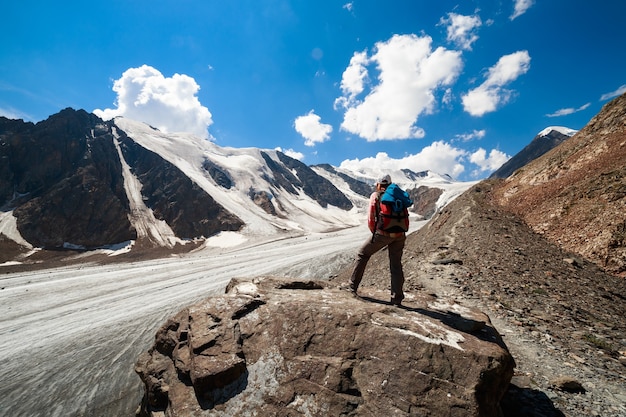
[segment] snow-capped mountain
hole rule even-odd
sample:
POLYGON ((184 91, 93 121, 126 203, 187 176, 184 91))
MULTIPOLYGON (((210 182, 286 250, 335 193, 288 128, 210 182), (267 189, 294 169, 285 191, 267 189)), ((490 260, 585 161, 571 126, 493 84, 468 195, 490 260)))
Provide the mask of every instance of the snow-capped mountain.
MULTIPOLYGON (((0 206, 0 242, 7 261, 12 254, 23 253, 25 248, 72 249, 89 249, 134 242, 143 247, 172 247, 192 241, 217 240, 241 243, 249 240, 328 231, 362 224, 369 195, 380 172, 353 172, 328 165, 308 166, 276 150, 221 147, 209 141, 184 133, 165 134, 143 123, 121 118, 106 122, 82 110, 66 109, 37 124, 0 118, 0 206)), ((422 216, 431 214, 472 185, 430 172, 417 173, 407 170, 389 172, 394 181, 411 193, 415 202, 414 214, 422 216)))
POLYGON ((490 178, 507 178, 518 169, 539 157, 560 144, 564 141, 575 135, 577 131, 566 127, 556 126, 550 126, 539 132, 531 142, 518 153, 501 166, 500 168, 491 174, 490 178))

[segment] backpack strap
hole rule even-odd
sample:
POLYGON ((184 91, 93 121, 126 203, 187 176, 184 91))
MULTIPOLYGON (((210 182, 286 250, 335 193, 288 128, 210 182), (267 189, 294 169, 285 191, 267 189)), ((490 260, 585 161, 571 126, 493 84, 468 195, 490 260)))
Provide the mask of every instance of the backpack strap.
POLYGON ((375 214, 375 219, 377 225, 379 219, 380 213, 380 208, 382 193, 383 195, 384 191, 378 191, 377 194, 375 206, 376 213, 375 214))

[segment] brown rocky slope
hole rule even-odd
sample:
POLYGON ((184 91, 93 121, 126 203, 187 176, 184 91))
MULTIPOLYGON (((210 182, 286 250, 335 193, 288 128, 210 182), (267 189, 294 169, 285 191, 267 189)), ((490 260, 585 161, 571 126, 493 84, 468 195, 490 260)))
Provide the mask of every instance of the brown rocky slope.
POLYGON ((575 135, 547 153, 520 169, 502 183, 494 192, 495 200, 502 206, 518 215, 538 233, 543 234, 546 238, 568 250, 578 253, 613 273, 626 276, 626 94, 606 104, 598 115, 575 135))

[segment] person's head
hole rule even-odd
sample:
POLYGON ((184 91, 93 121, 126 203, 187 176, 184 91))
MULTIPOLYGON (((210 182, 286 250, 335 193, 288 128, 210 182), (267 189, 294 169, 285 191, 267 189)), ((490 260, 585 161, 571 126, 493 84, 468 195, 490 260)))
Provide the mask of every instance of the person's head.
POLYGON ((383 175, 382 175, 377 179, 376 186, 379 189, 386 189, 389 184, 391 184, 391 179, 390 175, 386 174, 385 174, 383 175))

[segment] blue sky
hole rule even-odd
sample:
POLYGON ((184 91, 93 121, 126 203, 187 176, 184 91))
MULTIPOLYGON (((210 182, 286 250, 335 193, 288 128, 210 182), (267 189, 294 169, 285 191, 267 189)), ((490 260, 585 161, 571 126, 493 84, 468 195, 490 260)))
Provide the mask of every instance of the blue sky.
POLYGON ((37 122, 67 107, 81 108, 107 118, 121 115, 146 122, 165 131, 193 131, 216 142, 219 146, 278 148, 308 164, 329 163, 335 166, 428 169, 464 180, 483 179, 548 125, 581 129, 609 99, 626 91, 626 2, 603 0, 472 0, 456 1, 388 0, 316 1, 294 0, 150 0, 64 1, 54 2, 24 0, 3 4, 3 23, 0 27, 0 115, 37 122))

